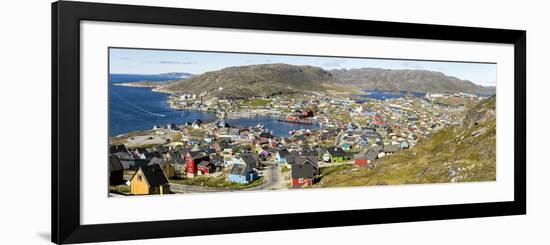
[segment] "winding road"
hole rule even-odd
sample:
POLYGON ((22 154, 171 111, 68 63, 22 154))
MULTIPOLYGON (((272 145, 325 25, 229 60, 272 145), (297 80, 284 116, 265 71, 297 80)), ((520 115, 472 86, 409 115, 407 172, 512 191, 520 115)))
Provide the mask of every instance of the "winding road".
POLYGON ((244 189, 239 189, 231 190, 206 187, 188 185, 184 185, 172 183, 170 183, 170 190, 176 193, 192 193, 215 192, 242 191, 251 191, 264 190, 279 189, 285 187, 283 182, 284 178, 281 173, 280 166, 273 162, 264 162, 265 166, 261 173, 265 181, 260 185, 244 189))
POLYGON ((281 175, 280 166, 273 162, 272 162, 267 163, 267 164, 262 172, 262 176, 266 179, 265 180, 261 185, 249 188, 243 190, 247 191, 264 190, 276 189, 280 188, 282 180, 284 179, 281 175))

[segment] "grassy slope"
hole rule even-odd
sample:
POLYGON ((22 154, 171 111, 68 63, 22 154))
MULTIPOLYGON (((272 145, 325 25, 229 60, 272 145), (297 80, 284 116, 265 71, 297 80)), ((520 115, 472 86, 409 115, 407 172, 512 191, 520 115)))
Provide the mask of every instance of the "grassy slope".
POLYGON ((336 170, 326 170, 318 185, 319 187, 354 186, 392 184, 434 183, 482 181, 492 181, 496 179, 496 122, 494 116, 494 98, 475 107, 468 111, 463 127, 453 127, 442 130, 434 134, 432 138, 420 142, 415 148, 401 151, 395 154, 375 161, 375 167, 370 170, 363 168, 356 169, 352 166, 342 167, 336 170), (475 132, 482 132, 475 137, 475 132))

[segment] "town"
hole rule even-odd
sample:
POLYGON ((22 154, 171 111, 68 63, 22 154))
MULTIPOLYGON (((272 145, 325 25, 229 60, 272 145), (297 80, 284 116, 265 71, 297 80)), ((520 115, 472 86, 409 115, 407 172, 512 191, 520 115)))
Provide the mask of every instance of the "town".
POLYGON ((340 166, 371 169, 376 167, 377 160, 414 147, 421 140, 444 128, 462 123, 462 112, 469 106, 484 99, 480 96, 462 93, 450 94, 436 93, 419 96, 410 93, 385 99, 377 99, 366 96, 334 93, 311 92, 251 98, 216 98, 205 93, 197 94, 185 93, 171 94, 168 102, 172 108, 180 110, 194 110, 215 112, 219 119, 209 122, 197 120, 181 124, 151 125, 152 129, 111 137, 109 149, 109 182, 111 195, 137 195, 290 189, 314 188, 325 173, 338 170, 340 166), (276 134, 269 128, 261 124, 245 127, 240 127, 227 122, 231 120, 246 117, 272 117, 282 122, 301 124, 304 128, 290 131, 285 135, 276 134))

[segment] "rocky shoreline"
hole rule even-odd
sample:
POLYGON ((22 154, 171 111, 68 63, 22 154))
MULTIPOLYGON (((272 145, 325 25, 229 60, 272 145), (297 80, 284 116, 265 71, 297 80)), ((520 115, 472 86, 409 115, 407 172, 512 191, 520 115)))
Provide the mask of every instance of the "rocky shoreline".
POLYGON ((161 86, 163 82, 149 81, 136 81, 138 82, 133 82, 117 83, 113 84, 116 86, 135 87, 136 87, 157 88, 161 86))

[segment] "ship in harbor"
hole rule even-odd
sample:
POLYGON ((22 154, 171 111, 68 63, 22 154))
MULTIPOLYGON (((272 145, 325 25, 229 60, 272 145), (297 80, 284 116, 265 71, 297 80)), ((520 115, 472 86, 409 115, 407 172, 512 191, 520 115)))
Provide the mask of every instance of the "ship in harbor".
POLYGON ((282 117, 278 119, 278 121, 292 123, 303 124, 313 125, 316 121, 314 118, 314 113, 311 111, 296 111, 296 112, 287 116, 286 118, 282 117))

